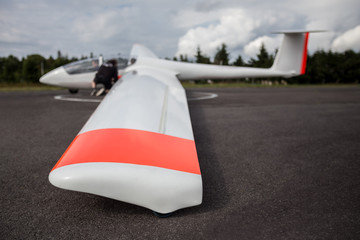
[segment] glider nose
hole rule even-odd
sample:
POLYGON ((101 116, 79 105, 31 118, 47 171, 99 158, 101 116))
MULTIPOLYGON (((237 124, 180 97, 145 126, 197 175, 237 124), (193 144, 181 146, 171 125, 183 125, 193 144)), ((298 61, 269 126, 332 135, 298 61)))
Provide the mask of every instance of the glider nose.
POLYGON ((61 81, 64 79, 64 75, 66 75, 66 73, 63 67, 59 67, 47 73, 40 78, 39 81, 44 84, 60 86, 61 81))
POLYGON ((40 83, 46 84, 50 84, 51 80, 51 78, 50 73, 52 72, 49 72, 42 76, 41 77, 39 80, 40 83))

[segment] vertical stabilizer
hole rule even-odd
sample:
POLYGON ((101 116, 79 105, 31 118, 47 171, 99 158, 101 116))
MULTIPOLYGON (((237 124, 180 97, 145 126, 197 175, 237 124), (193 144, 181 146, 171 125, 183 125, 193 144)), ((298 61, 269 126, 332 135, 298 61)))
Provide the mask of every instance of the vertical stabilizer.
POLYGON ((293 75, 300 75, 305 73, 306 68, 307 52, 307 48, 309 33, 309 31, 292 31, 290 32, 277 32, 280 33, 284 33, 284 38, 281 46, 275 58, 273 66, 272 65, 272 70, 287 72, 293 75))

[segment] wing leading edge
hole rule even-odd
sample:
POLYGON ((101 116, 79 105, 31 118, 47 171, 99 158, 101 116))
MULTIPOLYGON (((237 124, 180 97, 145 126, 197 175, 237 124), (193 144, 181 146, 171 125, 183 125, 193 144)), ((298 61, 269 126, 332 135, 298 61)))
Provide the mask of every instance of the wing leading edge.
POLYGON ((177 79, 174 72, 153 68, 139 67, 135 70, 128 72, 111 90, 95 111, 50 173, 49 179, 52 184, 61 188, 99 195, 142 206, 160 213, 168 213, 179 209, 202 204, 202 181, 190 119, 185 91, 177 79))

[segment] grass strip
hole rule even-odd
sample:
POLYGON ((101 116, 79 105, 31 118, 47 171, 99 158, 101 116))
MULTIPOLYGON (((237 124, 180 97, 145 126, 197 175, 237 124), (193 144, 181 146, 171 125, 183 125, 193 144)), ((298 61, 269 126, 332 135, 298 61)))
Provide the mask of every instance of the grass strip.
POLYGON ((64 89, 64 88, 53 86, 46 85, 39 83, 0 83, 0 91, 4 92, 15 91, 36 91, 55 90, 59 90, 64 89))

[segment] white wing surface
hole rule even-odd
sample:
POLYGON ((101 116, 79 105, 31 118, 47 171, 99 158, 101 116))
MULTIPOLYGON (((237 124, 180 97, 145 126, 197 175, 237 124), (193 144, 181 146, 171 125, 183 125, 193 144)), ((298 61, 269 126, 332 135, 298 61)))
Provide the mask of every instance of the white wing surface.
POLYGON ((52 184, 61 188, 95 194, 142 206, 160 213, 168 213, 183 208, 202 204, 202 181, 190 119, 185 91, 177 79, 174 72, 153 68, 139 66, 134 70, 129 70, 114 86, 87 122, 58 162, 49 175, 49 179, 52 184))

